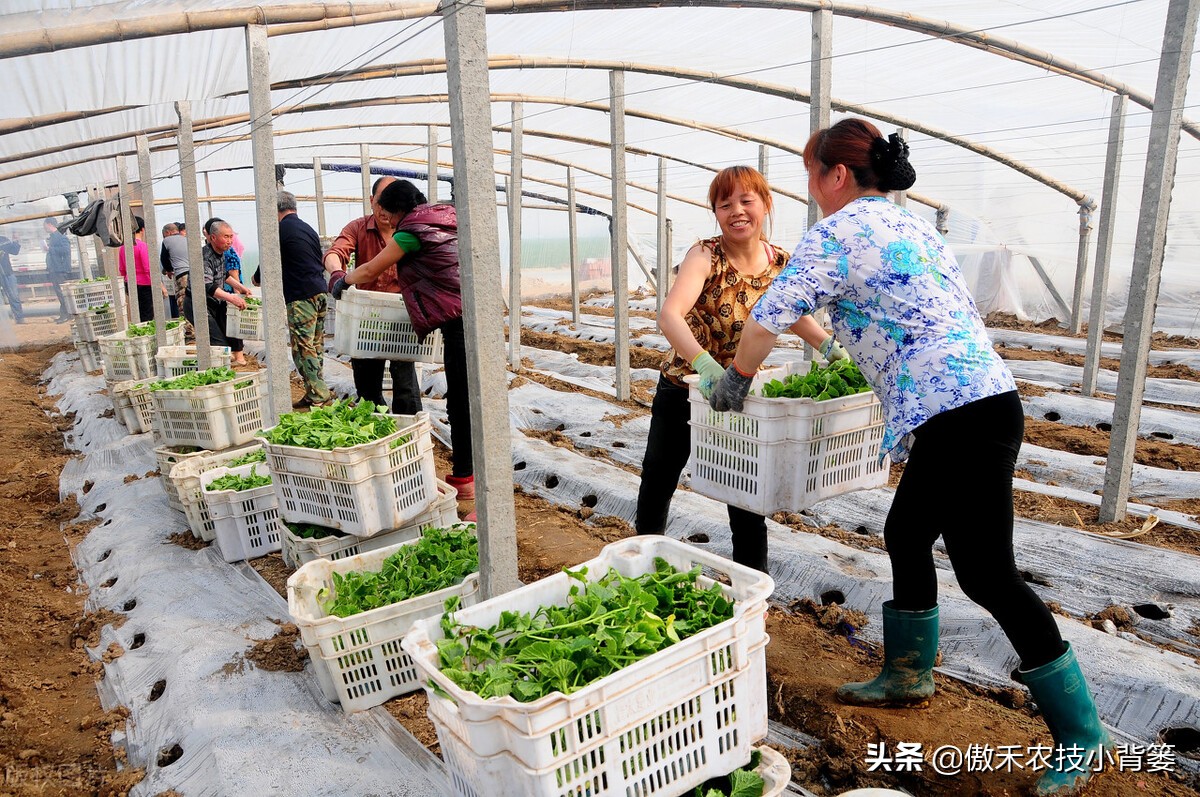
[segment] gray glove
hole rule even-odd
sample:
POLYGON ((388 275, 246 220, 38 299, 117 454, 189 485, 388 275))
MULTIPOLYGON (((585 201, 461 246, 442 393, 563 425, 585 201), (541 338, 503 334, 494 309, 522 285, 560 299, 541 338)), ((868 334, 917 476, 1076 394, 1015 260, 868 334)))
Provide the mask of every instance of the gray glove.
POLYGON ((715 385, 709 398, 710 407, 717 411, 742 411, 745 398, 749 392, 753 378, 744 376, 731 364, 725 371, 724 375, 715 385))

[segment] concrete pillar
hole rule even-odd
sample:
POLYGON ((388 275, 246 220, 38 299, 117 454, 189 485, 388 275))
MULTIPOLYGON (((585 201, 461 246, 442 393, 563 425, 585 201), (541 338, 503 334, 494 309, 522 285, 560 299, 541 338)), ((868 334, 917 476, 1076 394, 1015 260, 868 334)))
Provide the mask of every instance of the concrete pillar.
POLYGON ((509 365, 515 372, 520 367, 520 330, 522 301, 521 284, 522 257, 521 240, 522 236, 523 146, 523 106, 521 102, 512 102, 511 107, 511 166, 507 194, 507 211, 510 253, 509 312, 509 365))
POLYGON ((324 195, 323 192, 323 169, 321 157, 314 157, 313 162, 314 187, 316 202, 317 223, 318 237, 323 243, 327 238, 324 195))
POLYGON ((1100 215, 1089 317, 1088 340, 1083 369, 1082 396, 1093 396, 1095 392, 1105 320, 1105 307, 1112 250, 1113 229, 1115 224, 1122 152, 1124 143, 1124 120, 1127 97, 1121 93, 1113 97, 1104 181, 1101 200, 1100 215))
POLYGON ((1160 61, 1146 160, 1134 259, 1124 326, 1124 334, 1111 437, 1100 515, 1101 523, 1125 518, 1132 466, 1140 418, 1155 309, 1157 305, 1172 189, 1175 181, 1182 111, 1185 102, 1200 5, 1190 0, 1170 0, 1160 61))
POLYGON ((769 167, 769 151, 767 145, 763 144, 759 144, 758 161, 758 170, 764 177, 768 177, 769 167))
POLYGON ((438 128, 430 124, 427 129, 428 143, 427 166, 427 177, 428 183, 426 196, 429 203, 435 205, 438 201, 438 155, 439 151, 438 128))
MULTIPOLYGON (((810 104, 810 114, 809 135, 830 126, 831 103, 832 55, 832 23, 833 17, 831 9, 821 9, 811 12, 811 19, 810 104)), ((810 195, 808 206, 808 228, 814 226, 821 218, 820 208, 810 195)))
POLYGON ((1079 334, 1082 328, 1082 296, 1086 279, 1088 261, 1092 214, 1095 209, 1095 203, 1089 197, 1085 197, 1079 204, 1079 226, 1076 269, 1072 296, 1071 315, 1069 321, 1072 334, 1079 334))
POLYGON ((631 395, 629 364, 629 332, 627 259, 628 241, 626 193, 624 72, 615 70, 610 73, 610 128, 612 212, 611 217, 611 275, 614 298, 615 360, 615 396, 620 401, 628 400, 631 395))
POLYGON ((291 370, 289 333, 283 291, 277 206, 278 194, 273 146, 272 106, 270 94, 270 61, 266 26, 249 24, 246 29, 249 110, 252 123, 252 142, 259 250, 259 259, 267 368, 268 401, 264 409, 264 426, 277 424, 280 415, 291 412, 290 374, 291 370))
POLYGON ((579 297, 580 299, 577 217, 576 207, 574 173, 572 167, 568 166, 567 171, 568 233, 570 272, 572 303, 572 320, 574 324, 578 325, 580 321, 579 297))
POLYGON ((203 172, 205 187, 205 196, 210 198, 207 202, 207 218, 211 218, 215 217, 214 207, 211 198, 213 194, 211 187, 209 171, 203 172))
POLYGON ((453 143, 454 197, 458 215, 464 315, 480 546, 480 585, 483 598, 492 598, 518 586, 511 439, 502 324, 502 298, 494 174, 490 88, 484 5, 470 0, 440 0, 447 66, 448 99, 453 143))
POLYGON ((134 225, 125 156, 121 155, 117 157, 118 182, 121 211, 122 243, 126 272, 127 299, 129 314, 129 324, 139 323, 140 312, 136 281, 135 246, 134 225))
MULTIPOLYGON (((143 215, 145 226, 144 239, 148 249, 152 287, 153 312, 156 323, 156 349, 166 345, 167 306, 162 293, 163 279, 159 256, 160 244, 160 230, 157 223, 153 190, 153 174, 150 159, 150 151, 147 135, 138 135, 136 139, 139 178, 143 207, 143 215)), ((173 284, 168 289, 173 291, 173 284)))
MULTIPOLYGON (((670 286, 670 254, 666 247, 667 207, 665 160, 661 156, 658 160, 658 173, 656 219, 656 265, 657 271, 656 288, 656 311, 661 316, 663 305, 670 286)), ((765 148, 760 147, 760 165, 761 167, 765 148)), ((657 322, 660 333, 661 331, 661 322, 657 322)))
POLYGON ((196 175, 192 117, 190 101, 178 101, 175 106, 180 122, 177 140, 179 152, 181 187, 187 233, 189 268, 189 293, 192 299, 195 340, 197 345, 198 369, 203 370, 213 367, 209 344, 209 327, 207 310, 202 249, 204 242, 202 224, 200 217, 196 175))
POLYGON ((369 145, 365 143, 360 144, 360 167, 362 187, 364 215, 369 215, 372 211, 370 202, 371 194, 371 186, 372 182, 370 168, 369 145))

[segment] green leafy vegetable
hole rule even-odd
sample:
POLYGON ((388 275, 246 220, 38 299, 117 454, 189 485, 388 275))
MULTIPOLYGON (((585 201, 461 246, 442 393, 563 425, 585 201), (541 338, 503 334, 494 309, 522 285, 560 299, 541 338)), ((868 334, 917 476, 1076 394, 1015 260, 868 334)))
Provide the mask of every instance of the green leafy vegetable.
POLYGON ((86 279, 82 279, 78 281, 79 284, 98 283, 96 282, 108 281, 109 278, 106 276, 101 276, 103 277, 98 277, 86 279))
POLYGON ((855 363, 848 358, 843 358, 823 367, 814 360, 807 374, 791 374, 783 380, 772 380, 763 385, 762 396, 768 398, 810 398, 819 401, 847 396, 872 390, 855 363))
MULTIPOLYGON (((152 320, 130 326, 126 331, 126 335, 131 338, 138 337, 142 337, 154 335, 156 331, 156 322, 152 320)), ((172 320, 167 323, 166 329, 172 329, 180 325, 178 320, 172 320)))
POLYGON ((750 763, 745 767, 733 771, 726 775, 710 779, 701 786, 696 787, 692 797, 762 797, 765 790, 765 781, 756 771, 760 765, 762 755, 760 750, 756 749, 752 751, 750 763))
POLYGON ((335 529, 310 524, 285 522, 285 526, 297 537, 304 539, 320 539, 331 536, 336 537, 348 536, 343 532, 335 529))
POLYGON ((266 451, 260 447, 234 459, 225 464, 225 467, 232 468, 252 463, 266 461, 266 451))
POLYGON ((112 313, 112 308, 110 303, 106 302, 105 304, 90 308, 90 312, 97 315, 102 315, 112 313))
POLYGON ((200 371, 193 371, 169 380, 162 380, 149 384, 150 391, 169 389, 174 390, 184 390, 206 385, 216 384, 232 380, 238 377, 238 373, 227 367, 218 367, 200 371))
POLYGON ((259 298, 253 297, 244 297, 246 304, 248 308, 255 307, 253 308, 261 307, 263 301, 259 298))
POLYGON ((249 474, 242 476, 235 474, 227 474, 210 482, 206 489, 210 491, 225 490, 231 490, 242 491, 264 486, 271 484, 272 480, 269 474, 258 474, 255 465, 249 474))
POLYGON ((326 450, 357 445, 392 435, 396 430, 395 420, 388 415, 378 414, 376 406, 370 402, 353 403, 347 399, 341 399, 326 407, 317 407, 306 413, 289 413, 281 416, 279 424, 264 433, 265 439, 274 444, 326 450))
POLYGON ((426 529, 418 542, 404 546, 385 559, 379 572, 360 572, 334 573, 332 591, 323 590, 317 595, 323 610, 330 615, 345 617, 433 592, 458 584, 470 574, 478 571, 478 541, 474 534, 464 528, 449 529, 426 529))
POLYGON ((442 629, 446 637, 438 642, 440 670, 460 687, 486 698, 510 695, 519 702, 530 702, 556 691, 568 694, 733 616, 733 605, 716 582, 708 590, 697 587, 700 566, 682 573, 661 558, 655 558, 655 571, 631 579, 612 569, 596 582, 586 582, 586 567, 565 573, 580 583, 572 586, 566 606, 541 606, 533 614, 505 610, 498 623, 486 629, 458 624, 450 613, 443 616, 442 629))

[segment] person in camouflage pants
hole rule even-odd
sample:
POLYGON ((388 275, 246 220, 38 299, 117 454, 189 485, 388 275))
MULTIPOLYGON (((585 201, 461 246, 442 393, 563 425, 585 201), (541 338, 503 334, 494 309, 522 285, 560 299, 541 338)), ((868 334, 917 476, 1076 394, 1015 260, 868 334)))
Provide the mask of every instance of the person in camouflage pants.
MULTIPOLYGON (((278 195, 278 211, 283 290, 293 362, 305 386, 305 395, 292 405, 297 409, 327 404, 334 398, 323 377, 324 324, 328 303, 319 239, 315 231, 297 216, 295 195, 281 190, 278 195)), ((253 283, 259 286, 261 275, 257 270, 253 277, 253 283)))
POLYGON ((332 394, 323 378, 324 321, 327 309, 327 294, 321 293, 311 298, 288 302, 286 306, 292 358, 305 386, 305 401, 310 405, 321 405, 331 400, 332 394))

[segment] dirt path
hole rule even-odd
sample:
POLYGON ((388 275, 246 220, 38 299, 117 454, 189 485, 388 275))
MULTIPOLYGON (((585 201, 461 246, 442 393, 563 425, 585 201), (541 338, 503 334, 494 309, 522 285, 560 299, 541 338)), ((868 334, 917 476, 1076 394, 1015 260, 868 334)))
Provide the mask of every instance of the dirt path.
POLYGON ((123 622, 122 615, 83 615, 84 597, 67 547, 82 541, 92 524, 61 526, 79 513, 75 501, 59 502, 59 475, 70 454, 62 446, 62 431, 70 426, 70 418, 48 419, 54 401, 42 395, 37 383, 59 345, 0 355, 0 495, 5 509, 0 515, 0 582, 5 585, 0 611, 0 757, 5 795, 123 795, 143 777, 141 769, 118 771, 109 734, 123 724, 125 715, 121 709, 106 714, 101 708, 94 682, 103 675, 101 664, 90 661, 83 645, 96 646, 102 625, 123 622))

